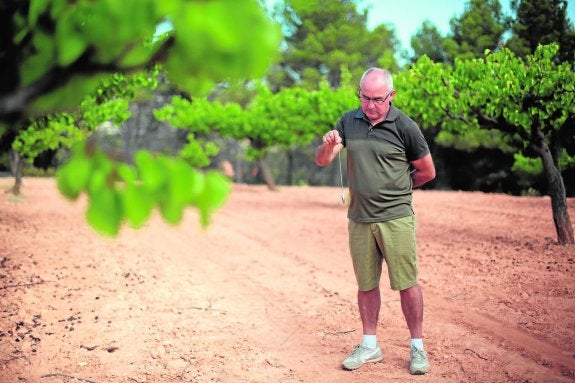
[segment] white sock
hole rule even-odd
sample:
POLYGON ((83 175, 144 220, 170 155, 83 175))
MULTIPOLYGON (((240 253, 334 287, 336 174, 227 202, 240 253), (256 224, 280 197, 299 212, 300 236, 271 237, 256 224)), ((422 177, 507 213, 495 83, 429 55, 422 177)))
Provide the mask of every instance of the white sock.
POLYGON ((423 350, 424 349, 423 344, 423 339, 419 338, 412 338, 411 341, 411 346, 413 346, 419 349, 419 350, 423 350))
POLYGON ((362 346, 367 348, 374 349, 377 347, 377 339, 376 335, 365 335, 364 333, 363 337, 362 346))

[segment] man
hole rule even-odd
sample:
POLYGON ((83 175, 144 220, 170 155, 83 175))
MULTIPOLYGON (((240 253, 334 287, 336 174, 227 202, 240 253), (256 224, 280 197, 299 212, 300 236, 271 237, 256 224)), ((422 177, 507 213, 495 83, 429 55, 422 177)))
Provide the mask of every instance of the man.
POLYGON ((416 375, 428 372, 429 365, 423 344, 423 304, 422 291, 419 287, 415 237, 415 219, 412 207, 412 189, 418 187, 435 178, 435 170, 428 146, 417 124, 392 104, 395 93, 392 76, 386 69, 370 68, 362 76, 357 93, 362 107, 343 113, 334 129, 323 135, 323 143, 316 149, 315 160, 319 166, 329 165, 345 146, 347 153, 348 176, 351 199, 348 214, 349 246, 358 286, 358 306, 363 329, 363 340, 342 363, 345 369, 353 370, 368 362, 378 362, 382 360, 382 354, 376 338, 377 323, 381 304, 379 285, 383 259, 386 261, 391 289, 400 292, 401 308, 411 335, 410 358, 410 373, 416 375))

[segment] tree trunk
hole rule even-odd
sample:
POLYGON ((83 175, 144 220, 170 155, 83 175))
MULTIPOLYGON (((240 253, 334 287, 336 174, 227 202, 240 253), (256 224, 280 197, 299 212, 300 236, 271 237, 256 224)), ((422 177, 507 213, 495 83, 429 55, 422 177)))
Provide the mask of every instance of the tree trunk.
POLYGON ((274 191, 277 190, 274 180, 268 165, 264 158, 261 158, 257 160, 258 167, 261 172, 261 175, 264 181, 270 190, 274 191))
POLYGON ((560 245, 570 245, 575 244, 572 225, 570 220, 567 203, 565 186, 560 172, 554 162, 548 147, 544 145, 541 155, 545 174, 548 182, 552 208, 553 218, 557 234, 557 239, 560 245))
POLYGON ((291 148, 286 151, 287 159, 287 185, 293 185, 293 181, 294 161, 294 152, 293 154, 294 149, 291 148))
POLYGON ((7 192, 16 195, 20 195, 22 183, 24 162, 20 156, 16 151, 12 150, 10 152, 10 165, 12 174, 15 178, 15 182, 12 188, 8 189, 7 192))

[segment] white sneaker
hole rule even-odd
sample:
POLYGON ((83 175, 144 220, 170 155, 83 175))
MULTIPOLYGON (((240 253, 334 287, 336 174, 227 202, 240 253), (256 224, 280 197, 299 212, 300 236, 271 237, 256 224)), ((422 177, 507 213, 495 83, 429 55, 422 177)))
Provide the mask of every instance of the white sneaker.
POLYGON ((364 347, 360 344, 354 348, 352 352, 342 363, 343 368, 348 370, 352 370, 356 369, 360 367, 365 363, 372 362, 378 362, 383 360, 381 350, 379 346, 373 349, 364 347))
POLYGON ((422 375, 426 373, 429 369, 429 362, 425 351, 412 345, 410 353, 410 373, 413 375, 422 375))

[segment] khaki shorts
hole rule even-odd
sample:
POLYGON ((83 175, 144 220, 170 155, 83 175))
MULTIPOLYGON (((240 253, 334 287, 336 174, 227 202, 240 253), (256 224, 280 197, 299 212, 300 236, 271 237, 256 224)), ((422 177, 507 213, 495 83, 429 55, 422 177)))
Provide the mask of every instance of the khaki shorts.
POLYGON ((349 238, 349 246, 359 291, 369 291, 379 286, 383 260, 386 260, 391 290, 404 290, 417 284, 418 272, 415 235, 415 216, 409 216, 389 221, 376 223, 362 223, 349 220, 348 224, 349 238))

